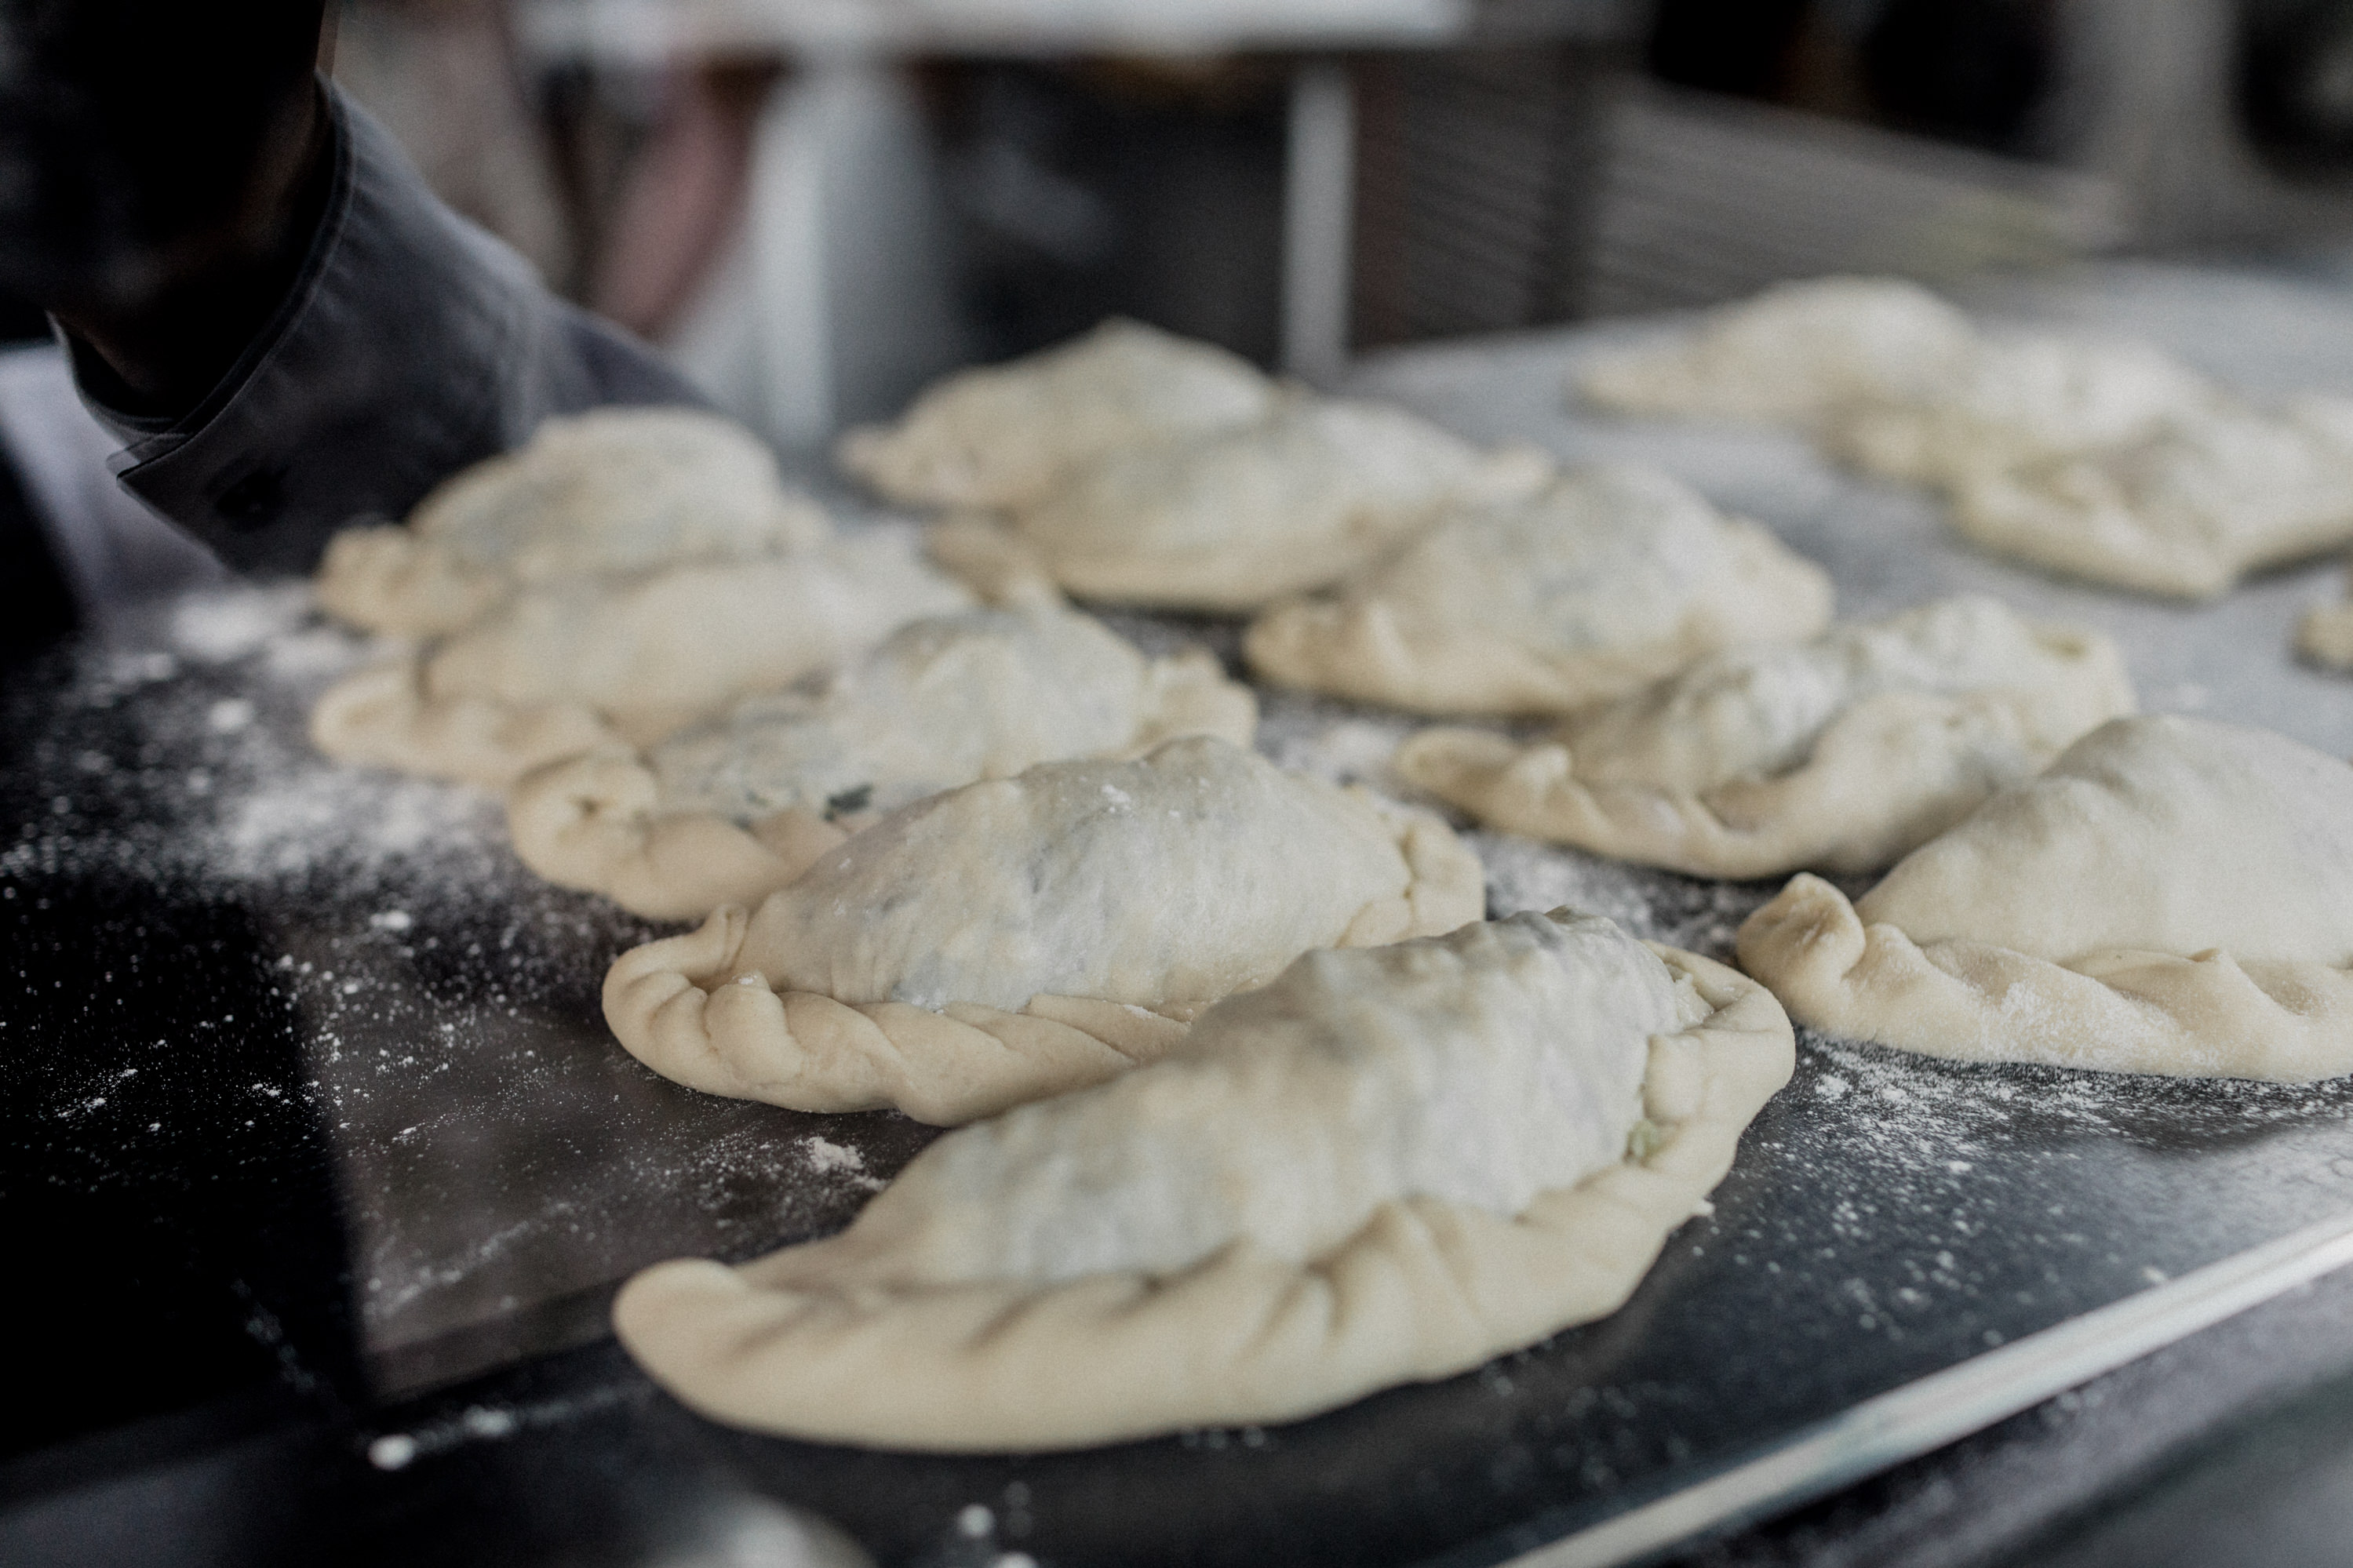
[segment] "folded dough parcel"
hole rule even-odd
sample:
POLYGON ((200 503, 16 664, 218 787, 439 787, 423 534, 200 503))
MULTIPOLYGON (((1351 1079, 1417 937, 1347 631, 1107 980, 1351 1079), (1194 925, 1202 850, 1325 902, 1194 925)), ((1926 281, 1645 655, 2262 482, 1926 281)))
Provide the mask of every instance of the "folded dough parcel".
POLYGON ((1076 339, 1008 363, 960 371, 925 390, 894 425, 852 429, 838 445, 839 465, 892 500, 915 505, 965 508, 1020 507, 1041 500, 1075 467, 1109 452, 1256 422, 1265 416, 1280 396, 1276 384, 1229 352, 1114 318, 1076 339))
POLYGON ((1093 601, 1219 613, 1249 612, 1287 595, 1324 587, 1424 530, 1450 506, 1513 499, 1543 486, 1554 467, 1546 454, 1525 446, 1486 451, 1398 406, 1292 392, 1258 423, 1107 452, 1071 471, 1041 498, 997 516, 968 515, 939 524, 933 535, 934 556, 979 586, 1034 579, 1093 601))
POLYGON ((1820 631, 1831 616, 1831 591, 1827 574, 1787 549, 1762 525, 1725 515, 1668 474, 1644 466, 1609 464, 1574 469, 1527 498, 1451 508, 1400 550, 1344 581, 1331 595, 1288 599, 1261 613, 1247 631, 1244 648, 1256 673, 1274 683, 1437 714, 1560 712, 1623 694, 1727 646, 1799 640, 1820 631))
POLYGON ((913 622, 818 686, 761 694, 641 753, 614 747, 536 770, 508 793, 510 831, 523 863, 553 882, 607 894, 635 912, 660 919, 702 919, 724 903, 752 904, 792 880, 852 830, 933 794, 1065 757, 1135 755, 1173 736, 1206 732, 1248 747, 1257 721, 1256 700, 1198 648, 1151 660, 1099 622, 1064 607, 1038 605, 1012 610, 977 610, 913 622))
POLYGON ((657 1071, 696 1089, 819 1111, 894 1106, 921 1121, 952 1124, 1117 1073, 1164 1053, 1200 1009, 1237 990, 1264 983, 1310 948, 1380 944, 1454 929, 1482 913, 1484 879, 1477 858, 1438 818, 1293 773, 1218 739, 1172 740, 1140 760, 1057 762, 929 797, 855 835, 751 911, 727 906, 694 932, 646 944, 617 959, 604 985, 606 1017, 625 1047, 657 1071))
POLYGON ((2353 542, 2353 399, 2309 395, 2273 405, 2236 395, 2149 344, 2025 331, 1981 332, 1962 313, 1914 285, 1890 279, 1834 278, 1779 285, 1714 312, 1668 341, 1602 356, 1583 368, 1577 387, 1589 401, 1623 413, 1728 417, 1785 424, 1816 437, 1831 455, 1865 471, 1947 490, 1954 528, 1989 552, 2058 572, 2153 594, 2198 598, 2222 593, 2248 573, 2353 542))
POLYGON ((616 408, 546 419, 522 448, 475 464, 441 483, 413 509, 405 525, 348 528, 332 541, 316 579, 317 600, 325 612, 361 629, 410 637, 443 636, 469 625, 524 587, 565 578, 623 574, 695 562, 749 559, 812 547, 830 534, 830 521, 814 502, 785 488, 773 453, 753 435, 723 418, 687 408, 616 408))
POLYGON ((1504 829, 1693 875, 1753 879, 1807 868, 1848 872, 1877 870, 1966 816, 1997 788, 2029 778, 2088 730, 2135 709, 2121 652, 2099 633, 2027 623, 1994 599, 1964 595, 1868 623, 1841 626, 1804 645, 1736 647, 1702 661, 1641 692, 1576 713, 1550 734, 1524 743, 1484 730, 1434 728, 1409 739, 1393 764, 1407 780, 1504 829))
POLYGON ((973 596, 924 563, 904 534, 875 530, 789 554, 668 566, 633 574, 566 577, 533 587, 412 657, 360 670, 330 687, 312 710, 311 737, 322 752, 341 761, 502 788, 533 768, 603 744, 647 744, 751 692, 780 687, 865 649, 910 619, 970 607, 973 596))
POLYGON ((951 1133, 926 1151, 840 1235, 732 1268, 702 1260, 658 1265, 626 1286, 614 1310, 622 1342, 660 1383, 706 1415, 758 1430, 887 1447, 956 1451, 1071 1447, 1211 1426, 1294 1420, 1401 1382, 1439 1379, 1617 1309, 1731 1163, 1741 1131, 1793 1071, 1791 1027, 1763 988, 1707 959, 1634 942, 1608 921, 1560 910, 1379 948, 1308 952, 1269 985, 1218 1004, 1155 1065, 951 1133))
POLYGON ((1911 854, 1855 904, 1824 880, 1802 875, 1742 926, 1738 957, 1804 1025, 1931 1055, 1973 1060, 2029 1060, 2074 1068, 2304 1081, 2353 1072, 2353 766, 2270 732, 2189 717, 2119 719, 2090 733, 2035 780, 1995 796, 1970 817, 1911 854))

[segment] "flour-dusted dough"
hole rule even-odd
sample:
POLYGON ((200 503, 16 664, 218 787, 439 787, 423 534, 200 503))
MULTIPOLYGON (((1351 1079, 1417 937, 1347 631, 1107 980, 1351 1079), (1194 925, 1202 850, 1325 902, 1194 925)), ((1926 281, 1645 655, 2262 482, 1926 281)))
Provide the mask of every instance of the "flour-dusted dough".
POLYGON ((904 534, 858 534, 794 555, 678 567, 629 579, 564 578, 521 594, 477 623, 410 659, 358 671, 325 692, 311 714, 311 738, 330 757, 501 788, 530 769, 605 742, 648 743, 746 693, 786 685, 870 646, 907 620, 969 606, 970 595, 927 566, 904 534))
POLYGON ((2033 334, 1988 340, 1930 389, 1905 399, 1854 404, 1831 417, 1825 434, 1831 452, 1867 472, 1914 483, 1949 487, 1981 473, 2054 457, 2105 448, 2153 436, 2170 421, 2227 411, 2227 398, 2211 382, 2149 344, 2033 334))
POLYGON ((656 1070, 696 1089, 819 1111, 895 1106, 921 1121, 954 1123, 1103 1078, 1164 1051, 1194 1012, 1236 990, 1262 983, 1310 947, 1377 944, 1451 929, 1481 915, 1484 883, 1477 858, 1437 819, 1294 773, 1222 741, 1204 737, 1171 741, 1138 761, 1063 761, 932 796, 854 836, 757 908, 723 908, 698 931, 625 953, 606 979, 605 1013, 621 1043, 656 1070))
POLYGON ((749 432, 717 416, 683 408, 608 408, 547 419, 522 448, 474 465, 442 483, 417 506, 406 525, 348 529, 332 540, 315 584, 318 602, 330 615, 364 629, 415 637, 443 635, 468 626, 522 587, 573 576, 638 572, 674 564, 766 555, 811 546, 827 537, 830 524, 816 503, 784 489, 773 453, 749 432))
POLYGON ((1551 460, 1533 448, 1481 449, 1398 407, 1293 395, 1262 423, 1112 454, 1078 469, 1044 499, 999 519, 954 519, 934 532, 934 552, 949 567, 981 582, 1000 579, 1003 557, 1017 557, 1076 595, 1110 602, 1222 612, 1250 611, 1285 595, 1326 585, 1419 531, 1450 505, 1504 500, 1533 491, 1551 474, 1551 460))
POLYGON ((1804 1023, 1829 1032, 1956 1058, 2033 1061, 2088 1068, 2306 1081, 2353 1070, 2353 766, 2269 732, 2178 716, 2117 720, 2080 741, 2037 780, 1996 796, 1959 826, 1913 852, 1856 905, 1820 879, 1802 875, 1742 927, 1739 958, 1804 1023))
POLYGON ((665 1263, 626 1286, 614 1312, 622 1342, 661 1384, 718 1421, 804 1437, 935 1452, 1054 1448, 1118 1441, 1192 1426, 1296 1420, 1396 1384, 1440 1379, 1618 1308, 1732 1163, 1739 1136, 1794 1067, 1788 1020, 1763 989, 1708 960, 1632 942, 1605 920, 1526 914, 1396 947, 1308 953, 1269 987, 1213 1007, 1170 1057, 1111 1083, 1020 1109, 935 1142, 841 1235, 731 1268, 702 1260, 665 1263))
POLYGON ((855 827, 930 795, 984 778, 1009 777, 1040 762, 1070 757, 1133 755, 1176 735, 1208 732, 1247 747, 1256 726, 1256 701, 1202 650, 1151 660, 1098 622, 1068 609, 976 610, 912 623, 818 688, 749 697, 719 719, 672 736, 647 752, 577 756, 527 775, 509 794, 510 833, 522 862, 550 881, 605 893, 640 915, 701 919, 723 903, 751 904, 792 880, 855 827))
POLYGON ((1587 399, 1608 409, 1640 415, 1704 416, 1814 426, 1851 405, 1908 401, 1930 394, 1963 366, 1978 343, 1976 331, 1964 313, 1917 285, 1893 279, 1832 277, 1774 285, 1752 299, 1707 312, 1695 328, 1662 345, 1623 351, 1596 359, 1579 371, 1575 384, 1587 399))
POLYGON ((2353 670, 2353 585, 2348 585, 2348 600, 2343 604, 2316 607, 2306 612, 2300 623, 2296 638, 2296 649, 2305 658, 2329 669, 2353 670))
POLYGON ((1122 320, 1109 320, 1080 339, 1009 363, 960 372, 924 392, 893 426, 853 429, 837 448, 841 466, 894 500, 924 505, 987 508, 1022 506, 1041 499, 1072 467, 1112 451, 1199 432, 1251 423, 1264 416, 1279 395, 1274 383, 1229 352, 1122 320))
POLYGON ((1953 519, 1959 531, 1988 549, 2056 571, 2156 594, 2198 598, 2222 593, 2248 572, 2353 542, 2353 400, 2308 396, 2274 414, 2248 408, 2222 408, 2174 419, 2141 439, 2098 450, 1973 472, 1955 489, 1953 519))
POLYGON ((1632 466, 1598 465, 1569 472, 1526 500, 1454 511, 1394 555, 1342 584, 1333 596, 1291 600, 1266 610, 1250 628, 1244 647, 1256 672, 1275 682, 1434 714, 1556 712, 1625 693, 1727 645, 1802 639, 1820 630, 1831 616, 1830 579, 1754 522, 1726 517, 1664 472, 1632 466))
POLYGON ((1401 777, 1501 828, 1704 877, 1753 878, 1810 867, 1848 872, 1878 869, 1957 821, 1998 789, 2031 777, 2088 730, 2134 710, 2134 694, 2118 649, 2097 633, 2029 624, 1990 598, 1963 596, 1935 602, 1874 623, 1840 626, 1803 647, 1740 648, 1719 654, 1647 690, 1575 715, 1549 738, 1525 745, 1489 731, 1440 728, 1409 740, 1393 764, 1401 777))

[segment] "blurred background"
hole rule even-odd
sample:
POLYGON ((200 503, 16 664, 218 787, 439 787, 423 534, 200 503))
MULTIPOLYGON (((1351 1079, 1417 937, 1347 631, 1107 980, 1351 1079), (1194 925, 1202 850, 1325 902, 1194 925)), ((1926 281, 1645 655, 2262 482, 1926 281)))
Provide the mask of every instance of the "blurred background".
POLYGON ((2121 252, 2266 258, 2353 275, 2353 0, 345 0, 333 48, 334 74, 401 137, 443 196, 530 256, 554 286, 654 340, 726 408, 791 447, 892 411, 924 379, 955 363, 1025 352, 1117 311, 1220 343, 1314 381, 1381 345, 1720 301, 1777 279, 1849 268, 1939 279, 2121 252))

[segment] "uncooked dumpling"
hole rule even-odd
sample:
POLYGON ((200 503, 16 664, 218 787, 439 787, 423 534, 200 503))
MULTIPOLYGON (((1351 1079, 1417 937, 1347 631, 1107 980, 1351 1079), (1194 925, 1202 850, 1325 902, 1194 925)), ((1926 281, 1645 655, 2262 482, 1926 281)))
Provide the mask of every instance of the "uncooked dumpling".
POLYGON ((1960 819, 1998 789, 2032 776, 2086 731, 2134 710, 2133 691, 2117 648, 2097 633, 2028 624, 1992 599, 1968 595, 1932 603, 1875 623, 1840 626, 1803 647, 1748 647, 1718 654, 1646 690, 1573 716, 1548 739, 1524 744, 1490 731, 1440 728, 1410 739, 1393 763, 1402 777, 1495 826, 1621 858, 1707 877, 1757 878, 1808 867, 1850 872, 1878 869, 1960 819))
POLYGON ((1040 1449, 1113 1442, 1195 1426, 1295 1420, 1396 1384, 1443 1378, 1622 1305, 1663 1245, 1730 1166, 1741 1131, 1793 1070, 1790 1026, 1762 988, 1704 959, 1635 942, 1605 920, 1530 913, 1389 948, 1307 953, 1268 987, 1220 1003, 1157 1065, 950 1134, 921 1154, 844 1234, 732 1268, 700 1260, 659 1265, 624 1288, 614 1314, 623 1342, 660 1384, 716 1420, 799 1437, 926 1450, 1040 1449))
POLYGON ((1988 341, 1962 359, 1951 375, 1913 399, 1857 405, 1835 416, 1826 435, 1832 452, 1859 468, 1890 479, 1931 485, 1955 485, 1979 472, 2057 456, 2108 447, 2148 437, 2172 420, 2222 410, 2228 400, 2205 378, 2147 343, 2091 342, 2036 333, 1988 341))
POLYGON ((923 505, 988 508, 1025 506, 1042 498, 1072 467, 1113 450, 1256 421, 1267 413, 1278 395, 1273 382, 1228 351, 1124 321, 1111 319, 1080 339, 1009 363, 960 372, 924 392, 894 426, 857 429, 844 437, 838 452, 842 466, 892 500, 923 505))
POLYGON ((347 529, 332 541, 315 583, 319 603, 330 614, 361 628, 406 636, 439 636, 470 624, 521 588, 573 576, 639 572, 670 565, 763 556, 807 547, 825 539, 830 525, 816 503, 784 489, 774 456, 756 437, 728 420, 692 409, 617 407, 546 419, 525 447, 476 464, 442 483, 419 502, 406 525, 347 529))
POLYGON ((1977 344, 1976 332, 1965 314, 1919 286, 1894 279, 1833 277, 1774 285, 1750 300, 1710 310, 1694 328, 1664 344, 1600 356, 1579 371, 1576 384, 1586 398, 1606 408, 1630 414, 1704 416, 1815 426, 1840 409, 1860 403, 1907 402, 1933 393, 1963 365, 1977 344))
POLYGON ((1152 660, 1090 616, 1043 605, 1020 611, 978 610, 913 622, 819 687, 752 696, 718 719, 670 737, 648 752, 580 756, 526 775, 509 795, 511 836, 524 864, 556 883, 605 893, 638 913, 663 919, 702 918, 723 903, 752 903, 791 880, 851 829, 932 794, 1057 758, 1133 754, 1176 735, 1209 732, 1247 747, 1256 724, 1256 701, 1203 650, 1152 660))
POLYGON ((934 795, 852 837, 749 914, 730 906, 696 931, 625 953, 605 983, 606 1016, 622 1043, 654 1069, 696 1089, 820 1111, 895 1106, 919 1120, 954 1123, 1108 1076, 1165 1049, 1196 1011, 1236 990, 1263 983, 1310 947, 1381 943, 1447 930, 1481 915, 1484 885, 1477 859, 1437 819, 1292 773, 1220 740, 1174 740, 1137 761, 1063 761, 934 795))
POLYGON ((1077 470, 1041 501, 1014 510, 1005 521, 965 519, 934 531, 934 554, 977 582, 1001 580, 1003 556, 1017 556, 1075 595, 1109 602, 1225 612, 1244 611, 1333 582, 1423 529, 1445 507, 1525 496, 1549 477, 1550 460, 1530 447, 1486 452, 1404 410, 1384 405, 1293 395, 1263 423, 1109 455, 1077 470))
POLYGON ((2179 417, 2144 438, 2105 449, 1972 473, 1956 489, 1953 517, 1959 531, 1989 550, 2053 570, 2150 593, 2195 597, 2224 593, 2242 574, 2353 542, 2353 400, 2313 397, 2299 400, 2275 415, 2238 407, 2179 417))
POLYGON ((934 1143, 843 1235, 731 1269, 702 1261, 662 1265, 629 1284, 615 1309, 623 1341, 660 1383, 715 1419, 797 1436, 931 1450, 1068 1447, 1205 1426, 1293 1420, 1398 1383, 1440 1379, 1621 1305, 1665 1240, 1728 1169, 1741 1131, 1792 1070, 1788 1023, 1763 991, 1707 960, 1634 942, 1604 920, 1527 914, 1400 946, 1303 956, 1270 987, 1219 1005, 1166 1059, 1113 1082, 1016 1110, 934 1143))
POLYGON ((2306 612, 2300 624, 2296 640, 2297 649, 2305 658, 2327 668, 2353 671, 2353 591, 2346 603, 2317 607, 2306 612))
POLYGON ((2353 1071, 2353 766, 2270 732, 2190 718, 2149 717, 2115 721, 2083 739, 2034 781, 1996 796, 1957 827, 1913 852, 1855 905, 1825 881, 1802 875, 1744 925, 1737 942, 1742 964, 1770 986, 1801 1024, 1944 1058, 2042 1062, 2077 1068, 2304 1081, 2353 1071))
POLYGON ((1791 552, 1759 524, 1726 517, 1665 473, 1608 464, 1576 470, 1524 500, 1457 510, 1397 553, 1345 583, 1330 597, 1291 600, 1270 608, 1250 627, 1244 646, 1254 669, 1273 682, 1431 713, 1557 712, 1618 695, 1658 679, 1717 648, 1739 643, 1791 641, 1816 634, 1830 619, 1831 591, 1826 574, 1791 552))
POLYGON ((675 568, 630 579, 566 578, 522 594, 488 616, 411 659, 361 670, 327 690, 311 714, 312 740, 335 759, 501 787, 533 767, 614 741, 644 745, 746 693, 784 686, 870 646, 906 621, 969 606, 970 595, 922 563, 905 536, 880 532, 853 536, 800 554, 675 568))

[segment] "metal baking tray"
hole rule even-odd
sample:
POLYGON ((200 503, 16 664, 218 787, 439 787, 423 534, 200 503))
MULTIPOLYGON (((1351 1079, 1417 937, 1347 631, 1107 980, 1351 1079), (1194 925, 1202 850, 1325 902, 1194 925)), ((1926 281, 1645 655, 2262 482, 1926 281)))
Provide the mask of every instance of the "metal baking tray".
MULTIPOLYGON (((895 1115, 812 1116, 690 1093, 639 1068, 603 1030, 596 987, 611 955, 659 929, 533 879, 508 853, 496 805, 462 790, 329 768, 301 736, 309 697, 360 651, 286 590, 243 590, 164 606, 128 645, 78 649, 43 687, 7 694, 12 757, 0 787, 22 825, 0 847, 0 894, 21 952, 67 952, 110 981, 165 933, 212 954, 158 1006, 89 1017, 109 1049, 58 1049, 37 1081, 49 1159, 102 1185, 187 1123, 235 1161, 239 1139, 323 1148, 324 1214, 286 1246, 288 1278, 350 1278, 360 1415, 415 1453, 501 1440, 516 1422, 494 1407, 412 1431, 392 1425, 420 1394, 601 1337, 610 1291, 635 1268, 678 1254, 745 1258, 836 1228, 934 1134, 895 1115)), ((730 1438, 734 1470, 842 1525, 881 1562, 1105 1563, 1608 1563, 1836 1485, 1983 1424, 2353 1257, 2353 1088, 2158 1080, 2030 1068, 1955 1066, 1801 1035, 1798 1077, 1750 1129, 1734 1172, 1618 1314, 1446 1382, 1391 1390, 1311 1421, 1051 1456, 933 1458, 730 1438)), ((2260 722, 2335 752, 2353 752, 2353 682, 2295 667, 2286 645, 2298 609, 2340 590, 2333 565, 2281 572, 2204 607, 2107 595, 2002 564, 1957 543, 1925 495, 1847 476, 1774 432, 1599 419, 1572 406, 1563 379, 1579 354, 1660 327, 1636 322, 1393 353, 1359 368, 1349 389, 1398 399, 1468 435, 1535 440, 1567 457, 1655 460, 1830 567, 1846 616, 1869 616, 1961 588, 2107 631, 2126 647, 2145 706, 2260 722)), ((1969 300, 1993 315, 2144 335, 2256 392, 2351 385, 2353 310, 2332 290, 2249 275, 2130 266, 1976 289, 1969 300)), ((1710 884, 1480 833, 1494 911, 1570 903, 1715 956, 1773 884, 1710 884)), ((1404 721, 1378 710, 1270 693, 1261 743, 1280 760, 1377 784, 1404 721)), ((1119 615, 1114 624, 1147 643, 1202 640, 1233 657, 1233 624, 1119 615)))

